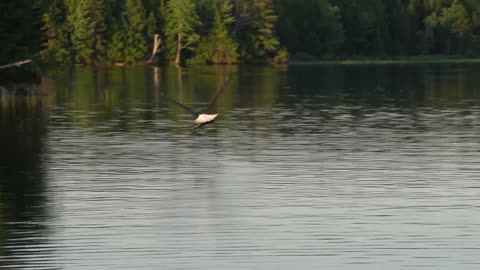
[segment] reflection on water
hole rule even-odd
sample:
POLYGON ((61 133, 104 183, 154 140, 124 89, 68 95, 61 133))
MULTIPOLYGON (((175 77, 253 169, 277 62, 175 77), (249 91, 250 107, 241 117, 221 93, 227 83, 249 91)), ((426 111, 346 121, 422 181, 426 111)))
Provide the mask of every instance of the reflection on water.
POLYGON ((478 243, 480 239, 479 193, 480 159, 480 109, 478 65, 383 65, 379 66, 295 66, 287 68, 238 67, 207 67, 187 69, 179 73, 174 69, 125 68, 83 69, 59 69, 52 80, 43 82, 42 90, 50 94, 44 97, 3 97, 0 106, 1 143, 0 162, 0 267, 19 269, 306 269, 398 269, 478 269, 478 243), (202 108, 231 71, 236 75, 216 105, 220 119, 203 129, 191 131, 191 115, 162 98, 163 92, 189 106, 202 108))
POLYGON ((49 219, 49 211, 47 207, 46 185, 44 177, 45 172, 42 155, 44 148, 42 141, 46 133, 47 128, 40 100, 31 100, 35 97, 23 97, 19 99, 14 98, 7 102, 10 97, 4 97, 0 114, 0 140, 1 146, 0 159, 0 258, 7 261, 8 268, 25 268, 40 269, 51 260, 51 253, 48 244, 49 233, 46 225, 49 219))

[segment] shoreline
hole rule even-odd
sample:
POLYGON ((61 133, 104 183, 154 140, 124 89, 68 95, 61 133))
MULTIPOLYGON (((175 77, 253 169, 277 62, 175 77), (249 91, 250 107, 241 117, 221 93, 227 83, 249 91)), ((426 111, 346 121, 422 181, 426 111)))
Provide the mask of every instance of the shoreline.
MULTIPOLYGON (((342 59, 329 58, 323 59, 317 59, 299 60, 294 57, 286 63, 280 64, 256 63, 241 63, 225 65, 226 64, 193 64, 187 65, 184 67, 199 66, 273 66, 271 67, 282 66, 313 65, 374 65, 397 64, 433 64, 476 63, 480 63, 480 56, 471 57, 453 56, 413 56, 401 57, 379 58, 359 57, 355 57, 342 59)), ((60 64, 52 62, 46 62, 38 61, 39 64, 48 68, 53 66, 60 67, 85 68, 96 67, 135 67, 144 66, 160 68, 173 67, 175 65, 151 65, 144 62, 126 63, 122 62, 116 63, 75 64, 60 64)))
POLYGON ((368 65, 403 64, 433 64, 476 63, 480 63, 480 57, 476 57, 446 56, 409 56, 405 57, 377 58, 353 57, 349 59, 330 59, 320 60, 322 59, 314 60, 293 60, 289 61, 288 65, 357 65, 368 65))

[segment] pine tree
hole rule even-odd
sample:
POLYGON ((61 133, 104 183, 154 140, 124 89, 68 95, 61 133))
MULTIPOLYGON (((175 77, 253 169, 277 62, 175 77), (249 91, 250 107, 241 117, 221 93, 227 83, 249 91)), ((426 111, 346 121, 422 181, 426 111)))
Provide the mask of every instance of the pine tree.
POLYGON ((46 8, 42 16, 42 20, 43 24, 42 28, 44 35, 44 44, 42 54, 43 58, 49 61, 67 62, 65 60, 70 58, 67 50, 63 51, 67 54, 62 55, 62 49, 69 47, 69 39, 67 34, 65 25, 66 19, 66 8, 64 4, 63 0, 52 0, 46 8))
POLYGON ((276 6, 279 17, 278 26, 278 32, 281 42, 293 53, 307 53, 310 55, 321 56, 335 53, 344 41, 344 34, 343 27, 340 22, 340 12, 339 8, 330 4, 328 0, 303 0, 301 5, 296 2, 288 0, 276 0, 276 6))
POLYGON ((124 3, 117 1, 107 0, 106 11, 106 16, 105 20, 108 27, 107 31, 106 54, 106 60, 111 63, 123 63, 125 60, 125 46, 127 31, 125 27, 124 3))
POLYGON ((45 33, 46 47, 42 55, 48 59, 55 58, 57 61, 65 63, 93 63, 103 60, 102 56, 105 56, 105 38, 106 34, 105 11, 105 0, 82 0, 78 1, 70 0, 52 0, 43 15, 43 29, 45 33))
POLYGON ((175 66, 180 67, 182 49, 193 51, 200 37, 198 33, 198 28, 201 24, 200 20, 196 12, 194 2, 191 0, 170 0, 167 5, 166 24, 165 32, 170 43, 176 48, 175 59, 175 66))
POLYGON ((283 62, 288 56, 287 51, 281 49, 283 44, 293 53, 307 53, 315 56, 352 55, 382 56, 387 55, 448 54, 480 54, 480 0, 474 0, 236 0, 9 0, 0 2, 3 15, 0 21, 2 48, 0 52, 0 61, 7 62, 31 56, 42 50, 41 56, 48 60, 55 59, 60 62, 91 64, 108 60, 114 62, 136 62, 146 58, 154 34, 160 34, 162 55, 175 61, 177 65, 193 56, 202 62, 223 64, 241 61, 260 62, 283 62))
POLYGON ((105 43, 106 31, 107 30, 105 22, 105 0, 89 0, 88 7, 89 5, 89 11, 93 26, 92 43, 92 49, 94 50, 94 54, 92 57, 92 61, 95 62, 103 59, 105 54, 106 47, 105 43))
POLYGON ((66 24, 68 28, 72 47, 71 46, 71 51, 73 58, 72 60, 76 63, 86 63, 90 61, 94 53, 93 46, 94 23, 89 15, 89 0, 64 0, 67 8, 66 24))
POLYGON ((127 37, 126 36, 126 31, 122 29, 117 31, 113 34, 113 35, 111 40, 109 44, 108 43, 107 55, 106 54, 108 60, 113 63, 120 63, 124 62, 126 58, 125 51, 125 45, 127 37))
POLYGON ((238 59, 238 45, 229 32, 229 26, 235 22, 232 12, 233 6, 230 0, 221 0, 214 4, 214 17, 212 29, 210 29, 210 34, 201 40, 196 51, 197 54, 195 58, 204 63, 217 64, 229 64, 236 63, 238 59))
POLYGON ((278 18, 275 13, 272 0, 249 0, 241 1, 237 0, 235 6, 236 22, 235 31, 240 42, 241 54, 243 58, 247 60, 259 59, 265 59, 273 57, 278 50, 280 44, 275 32, 275 26, 278 18))
POLYGON ((145 33, 146 31, 146 11, 141 0, 127 0, 126 2, 124 15, 125 13, 126 25, 127 33, 125 43, 125 61, 131 63, 136 62, 145 58, 147 54, 147 42, 145 33))
POLYGON ((344 5, 340 6, 343 14, 342 19, 345 31, 345 37, 346 37, 343 50, 353 55, 368 55, 370 51, 369 48, 371 44, 369 39, 375 31, 375 14, 369 5, 365 5, 365 1, 357 0, 352 0, 350 1, 346 1, 344 5))

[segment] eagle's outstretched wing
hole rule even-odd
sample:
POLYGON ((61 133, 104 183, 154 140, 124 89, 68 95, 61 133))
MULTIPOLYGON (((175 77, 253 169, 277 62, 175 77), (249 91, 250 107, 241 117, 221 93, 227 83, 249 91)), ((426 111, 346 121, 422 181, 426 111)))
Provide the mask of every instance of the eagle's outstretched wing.
POLYGON ((197 118, 199 114, 200 113, 198 113, 194 111, 190 108, 183 104, 179 102, 174 100, 167 96, 165 96, 169 101, 179 106, 188 111, 192 114, 194 118, 197 118))
POLYGON ((217 91, 213 97, 211 99, 204 112, 208 114, 210 114, 218 98, 223 92, 228 84, 232 77, 230 74, 225 81, 217 91))

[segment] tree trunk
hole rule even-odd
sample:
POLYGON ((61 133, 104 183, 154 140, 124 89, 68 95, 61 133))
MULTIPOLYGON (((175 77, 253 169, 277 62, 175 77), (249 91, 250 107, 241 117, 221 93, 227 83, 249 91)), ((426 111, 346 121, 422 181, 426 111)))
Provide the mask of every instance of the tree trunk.
POLYGON ((180 68, 181 53, 182 45, 181 43, 182 35, 180 32, 177 37, 177 49, 175 62, 175 66, 178 68, 180 68))
POLYGON ((154 34, 154 45, 153 45, 151 57, 148 59, 147 64, 155 64, 155 57, 158 51, 158 49, 160 45, 160 39, 159 34, 154 34))
POLYGON ((160 41, 159 34, 154 34, 154 45, 152 51, 152 56, 156 54, 158 50, 159 44, 160 46, 160 41))

